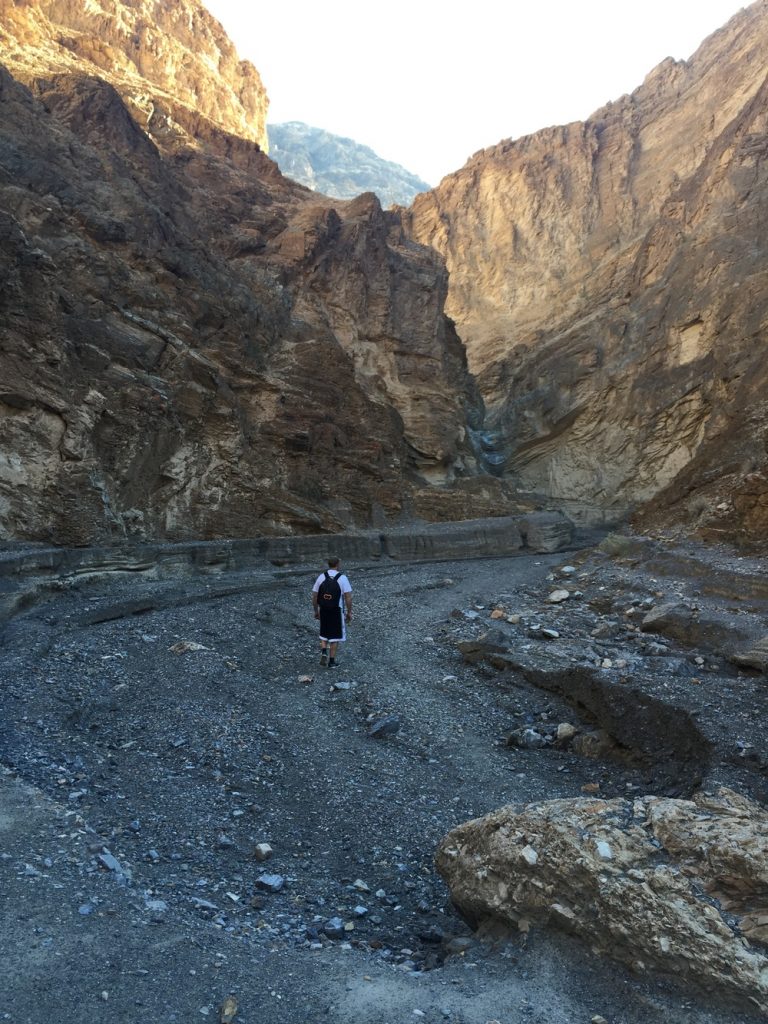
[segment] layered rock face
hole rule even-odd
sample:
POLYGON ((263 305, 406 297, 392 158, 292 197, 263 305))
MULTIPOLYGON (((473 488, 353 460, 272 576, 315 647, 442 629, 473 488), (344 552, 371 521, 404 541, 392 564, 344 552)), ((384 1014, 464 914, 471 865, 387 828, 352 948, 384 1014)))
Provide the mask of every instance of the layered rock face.
POLYGON ((45 73, 87 73, 108 79, 151 126, 175 124, 193 133, 202 118, 267 150, 266 118, 268 98, 256 68, 240 59, 220 24, 196 0, 180 0, 171 4, 158 0, 40 0, 20 3, 0 0, 0 44, 4 61, 22 80, 34 79, 45 73))
POLYGON ((702 45, 690 62, 663 62, 636 92, 598 111, 588 121, 551 129, 480 152, 432 192, 416 198, 409 218, 411 236, 443 252, 451 275, 447 310, 456 322, 488 408, 485 443, 498 470, 528 489, 559 497, 586 511, 621 513, 672 488, 661 501, 687 502, 691 492, 704 487, 705 507, 723 499, 713 480, 730 493, 746 472, 765 463, 768 415, 763 393, 768 375, 765 340, 768 254, 764 219, 768 189, 764 157, 767 145, 765 55, 768 44, 768 5, 762 0, 741 13, 702 45))
MULTIPOLYGON (((122 536, 181 538, 317 532, 395 520, 429 483, 447 483, 476 467, 466 431, 477 415, 462 347, 441 308, 447 285, 444 265, 435 253, 403 238, 399 223, 370 195, 349 203, 328 200, 286 180, 254 141, 218 127, 212 115, 190 114, 182 126, 177 102, 158 101, 148 118, 133 91, 125 96, 121 61, 114 85, 94 75, 94 65, 48 62, 47 35, 16 41, 38 55, 11 64, 27 85, 0 74, 0 323, 0 536, 80 545, 122 536)), ((45 12, 62 20, 65 4, 45 4, 5 19, 5 32, 37 25, 45 12)), ((215 26, 196 4, 162 6, 178 24, 215 26)), ((459 490, 465 518, 478 504, 459 490)), ((115 8, 118 24, 139 8, 115 8)))
POLYGON ((714 795, 699 795, 692 801, 652 797, 633 800, 555 800, 521 807, 509 806, 456 828, 445 838, 437 853, 437 866, 450 886, 452 898, 473 923, 498 918, 525 932, 535 924, 563 928, 588 942, 594 950, 629 964, 637 971, 660 970, 690 984, 702 986, 768 1013, 768 914, 765 907, 767 891, 768 818, 763 807, 724 788, 714 795))

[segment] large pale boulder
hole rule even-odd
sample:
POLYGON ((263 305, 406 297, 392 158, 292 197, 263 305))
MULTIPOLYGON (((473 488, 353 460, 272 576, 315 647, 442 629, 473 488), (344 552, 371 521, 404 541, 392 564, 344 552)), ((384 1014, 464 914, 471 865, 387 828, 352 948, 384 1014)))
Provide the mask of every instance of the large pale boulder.
POLYGON ((437 866, 450 888, 453 900, 466 917, 476 925, 488 918, 502 919, 526 932, 533 924, 560 926, 586 940, 596 952, 608 954, 639 971, 659 971, 768 1012, 768 814, 762 807, 726 788, 712 796, 698 795, 693 801, 651 797, 633 800, 564 799, 504 808, 458 827, 445 838, 437 851, 437 866))

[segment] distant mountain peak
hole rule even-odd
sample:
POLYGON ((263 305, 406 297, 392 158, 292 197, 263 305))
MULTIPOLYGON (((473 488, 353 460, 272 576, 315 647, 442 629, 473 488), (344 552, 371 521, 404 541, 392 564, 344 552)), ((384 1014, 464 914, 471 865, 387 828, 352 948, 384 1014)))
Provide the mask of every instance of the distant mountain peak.
POLYGON ((369 147, 319 128, 297 121, 267 125, 271 156, 278 164, 285 175, 318 192, 340 199, 352 198, 364 192, 375 192, 384 207, 395 205, 409 206, 417 193, 429 190, 430 185, 398 164, 382 158, 369 147))

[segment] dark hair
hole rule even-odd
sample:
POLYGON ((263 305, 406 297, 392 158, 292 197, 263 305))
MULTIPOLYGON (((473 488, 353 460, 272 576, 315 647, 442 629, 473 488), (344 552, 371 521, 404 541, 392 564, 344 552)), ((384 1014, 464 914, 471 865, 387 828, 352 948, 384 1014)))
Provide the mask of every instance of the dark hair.
POLYGON ((331 556, 327 559, 329 568, 337 568, 339 564, 340 560, 338 556, 331 556))

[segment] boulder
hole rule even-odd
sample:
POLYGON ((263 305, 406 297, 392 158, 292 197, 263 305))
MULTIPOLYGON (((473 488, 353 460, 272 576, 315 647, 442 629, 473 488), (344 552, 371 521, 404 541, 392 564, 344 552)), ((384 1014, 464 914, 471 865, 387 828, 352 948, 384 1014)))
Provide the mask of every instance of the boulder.
POLYGON ((575 798, 506 807, 460 826, 447 835, 437 851, 436 864, 462 914, 475 925, 491 917, 527 930, 532 924, 561 927, 587 941, 594 951, 614 957, 639 972, 660 971, 768 1013, 768 958, 765 944, 768 915, 768 811, 727 788, 712 795, 699 794, 693 801, 649 796, 634 801, 575 798))
POLYGON ((768 636, 764 636, 750 644, 746 645, 732 654, 730 660, 735 664, 744 667, 749 667, 754 668, 768 675, 768 636))

